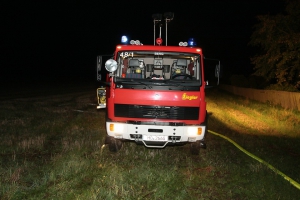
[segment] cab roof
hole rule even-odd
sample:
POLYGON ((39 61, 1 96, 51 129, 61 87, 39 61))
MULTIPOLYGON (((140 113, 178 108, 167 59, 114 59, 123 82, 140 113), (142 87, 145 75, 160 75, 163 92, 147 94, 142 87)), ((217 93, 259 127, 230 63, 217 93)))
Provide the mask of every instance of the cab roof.
POLYGON ((151 45, 117 45, 116 49, 117 53, 119 51, 162 51, 175 52, 194 53, 201 54, 202 56, 202 49, 197 47, 176 46, 161 46, 155 45, 157 46, 151 45))

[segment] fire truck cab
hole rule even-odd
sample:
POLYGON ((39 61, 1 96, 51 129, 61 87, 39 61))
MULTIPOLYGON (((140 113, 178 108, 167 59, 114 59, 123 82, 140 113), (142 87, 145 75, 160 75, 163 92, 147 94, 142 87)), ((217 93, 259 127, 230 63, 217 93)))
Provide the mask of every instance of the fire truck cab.
MULTIPOLYGON (((106 108, 106 124, 107 136, 105 141, 111 151, 117 151, 121 149, 123 140, 130 140, 144 145, 150 148, 163 148, 169 145, 190 144, 190 149, 192 154, 198 154, 201 147, 206 148, 205 139, 207 131, 207 116, 205 96, 205 89, 206 83, 204 77, 203 54, 201 49, 190 44, 194 41, 184 42, 180 42, 178 46, 165 46, 161 45, 162 39, 159 37, 154 45, 144 45, 138 40, 131 40, 129 44, 123 44, 117 45, 112 58, 105 61, 105 68, 108 72, 105 81, 102 81, 103 87, 97 88, 98 104, 98 108, 106 108)), ((97 56, 97 66, 98 80, 101 80, 101 72, 102 56, 97 56)), ((122 36, 122 42, 126 41, 126 37, 122 36)))

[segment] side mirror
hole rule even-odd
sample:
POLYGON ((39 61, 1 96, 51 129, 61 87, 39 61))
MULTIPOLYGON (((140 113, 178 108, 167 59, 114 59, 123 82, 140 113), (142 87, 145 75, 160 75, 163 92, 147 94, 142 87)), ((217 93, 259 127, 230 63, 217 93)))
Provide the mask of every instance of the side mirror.
MULTIPOLYGON (((221 76, 221 67, 220 60, 218 59, 208 58, 204 57, 204 60, 212 61, 216 63, 216 62, 218 63, 215 68, 215 76, 217 79, 217 84, 215 85, 219 85, 219 80, 221 76)), ((210 88, 210 86, 206 84, 205 88, 210 88)), ((209 65, 211 65, 210 63, 209 65)), ((211 75, 213 75, 212 73, 211 75)))
POLYGON ((96 68, 97 72, 97 81, 101 81, 101 74, 102 60, 102 56, 97 56, 97 64, 96 68))
POLYGON ((217 84, 218 86, 219 84, 219 82, 221 69, 220 61, 219 64, 216 65, 215 70, 215 77, 218 79, 217 84))

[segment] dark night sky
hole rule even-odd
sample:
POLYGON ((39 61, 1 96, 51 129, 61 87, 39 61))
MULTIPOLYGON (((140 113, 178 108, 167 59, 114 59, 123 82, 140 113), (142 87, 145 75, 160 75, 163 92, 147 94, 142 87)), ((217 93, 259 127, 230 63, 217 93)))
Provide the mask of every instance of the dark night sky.
MULTIPOLYGON (((78 78, 86 78, 95 79, 95 63, 97 54, 112 54, 116 45, 119 43, 121 35, 126 34, 132 39, 138 39, 144 44, 153 44, 153 22, 151 17, 153 13, 174 12, 174 20, 168 24, 168 45, 177 45, 180 41, 184 41, 193 36, 207 57, 220 59, 226 70, 236 73, 251 73, 251 67, 249 58, 255 51, 247 45, 256 22, 255 16, 262 14, 275 14, 283 12, 285 7, 285 1, 255 1, 251 0, 243 1, 234 0, 230 1, 215 1, 185 0, 180 2, 170 1, 140 1, 108 1, 104 0, 92 1, 85 1, 71 1, 67 3, 52 1, 2 1, 1 6, 1 49, 0 74, 2 80, 29 80, 42 80, 78 78)), ((165 35, 163 26, 163 40, 165 35)))

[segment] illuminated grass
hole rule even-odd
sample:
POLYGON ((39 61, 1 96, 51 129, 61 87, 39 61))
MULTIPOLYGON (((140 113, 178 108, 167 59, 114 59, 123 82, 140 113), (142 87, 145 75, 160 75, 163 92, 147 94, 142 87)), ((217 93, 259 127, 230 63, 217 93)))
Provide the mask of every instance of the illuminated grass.
MULTIPOLYGON (((131 142, 126 142, 119 153, 111 153, 103 144, 105 133, 104 121, 105 112, 95 110, 95 89, 91 88, 85 92, 80 91, 68 94, 8 100, 2 101, 0 105, 0 164, 0 199, 298 199, 300 192, 281 177, 261 164, 251 159, 226 141, 211 134, 207 136, 207 150, 202 149, 199 156, 190 155, 188 145, 158 149, 149 149, 131 142)), ((298 124, 299 114, 297 113, 239 98, 220 91, 207 91, 208 110, 210 114, 209 129, 228 136, 250 151, 286 173, 296 180, 300 182, 299 140, 298 124), (284 122, 276 122, 278 117, 284 122), (289 130, 288 134, 282 130, 289 130)))
POLYGON ((221 121, 226 123, 230 123, 231 129, 235 129, 240 132, 248 133, 259 135, 269 135, 278 136, 299 137, 300 123, 300 113, 296 111, 288 110, 267 104, 268 103, 264 104, 228 94, 226 91, 208 91, 207 94, 211 93, 215 95, 209 96, 209 94, 207 99, 208 103, 208 110, 212 113, 215 118, 221 121))

